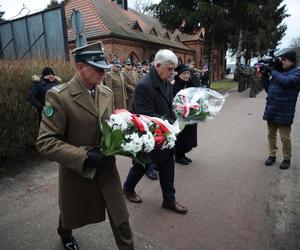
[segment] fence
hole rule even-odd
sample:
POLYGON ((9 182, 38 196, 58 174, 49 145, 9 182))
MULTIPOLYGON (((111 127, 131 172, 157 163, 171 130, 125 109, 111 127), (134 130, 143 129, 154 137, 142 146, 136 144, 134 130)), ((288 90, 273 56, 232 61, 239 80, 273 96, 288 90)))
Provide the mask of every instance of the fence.
POLYGON ((0 59, 23 59, 27 58, 68 59, 67 38, 64 5, 62 4, 54 8, 40 12, 10 21, 5 22, 0 24, 0 59))

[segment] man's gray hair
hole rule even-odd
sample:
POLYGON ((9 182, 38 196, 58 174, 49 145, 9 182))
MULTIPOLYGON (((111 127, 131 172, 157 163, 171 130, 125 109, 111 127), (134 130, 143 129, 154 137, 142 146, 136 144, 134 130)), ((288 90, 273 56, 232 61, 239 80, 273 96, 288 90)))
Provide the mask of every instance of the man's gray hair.
POLYGON ((168 64, 168 63, 176 65, 178 64, 178 59, 174 52, 170 50, 166 49, 162 49, 164 50, 159 50, 156 54, 154 59, 154 63, 155 67, 158 63, 161 64, 168 64))

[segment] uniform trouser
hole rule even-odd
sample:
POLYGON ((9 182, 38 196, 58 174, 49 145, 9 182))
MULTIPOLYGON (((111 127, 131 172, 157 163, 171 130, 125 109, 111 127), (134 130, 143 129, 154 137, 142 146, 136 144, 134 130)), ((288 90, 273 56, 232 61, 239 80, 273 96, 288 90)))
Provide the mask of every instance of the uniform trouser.
MULTIPOLYGON (((175 167, 173 154, 170 154, 169 158, 165 161, 158 163, 154 163, 156 164, 156 168, 159 172, 160 185, 162 190, 163 196, 164 201, 168 202, 172 202, 175 201, 174 175, 174 165, 175 167)), ((124 184, 124 188, 125 190, 130 192, 134 191, 135 187, 145 173, 146 169, 142 166, 136 163, 133 166, 129 171, 128 175, 124 184)), ((146 164, 146 168, 149 167, 146 164)))
MULTIPOLYGON (((117 245, 119 249, 124 250, 133 250, 134 248, 133 237, 131 229, 128 221, 123 223, 117 227, 114 224, 108 212, 108 214, 110 223, 114 236, 117 245)), ((60 236, 62 239, 66 239, 72 235, 72 230, 70 229, 65 229, 63 225, 62 224, 61 216, 59 216, 59 219, 57 231, 60 236)))
POLYGON ((281 124, 270 121, 267 121, 268 127, 268 134, 269 154, 271 156, 276 156, 277 146, 277 132, 279 129, 279 132, 282 144, 282 148, 283 156, 285 160, 290 160, 291 158, 291 140, 290 136, 291 132, 291 126, 289 125, 281 124))

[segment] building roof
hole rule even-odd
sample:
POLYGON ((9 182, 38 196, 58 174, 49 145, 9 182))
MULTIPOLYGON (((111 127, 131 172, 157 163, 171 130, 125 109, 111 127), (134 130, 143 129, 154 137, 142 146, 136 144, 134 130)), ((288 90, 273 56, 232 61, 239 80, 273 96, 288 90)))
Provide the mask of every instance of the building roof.
MULTIPOLYGON (((87 39, 91 39, 111 36, 125 39, 162 45, 173 48, 184 49, 184 50, 195 51, 183 44, 180 36, 183 34, 178 31, 173 33, 164 29, 161 23, 156 19, 150 16, 134 11, 130 9, 126 10, 109 0, 88 0, 84 1, 80 0, 69 0, 65 7, 67 19, 70 19, 71 15, 73 9, 79 10, 84 18, 85 26, 84 32, 83 32, 87 39)), ((74 31, 70 28, 68 31, 68 37, 69 41, 74 41, 76 37, 74 31)), ((193 36, 187 35, 185 36, 190 36, 191 40, 196 40, 193 36)))

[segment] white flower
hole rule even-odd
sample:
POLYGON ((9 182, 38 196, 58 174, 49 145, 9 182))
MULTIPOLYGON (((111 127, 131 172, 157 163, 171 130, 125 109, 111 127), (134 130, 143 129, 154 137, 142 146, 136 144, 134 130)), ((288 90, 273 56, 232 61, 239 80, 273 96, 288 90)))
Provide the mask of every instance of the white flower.
POLYGON ((175 146, 176 138, 175 133, 169 133, 166 138, 166 139, 161 148, 162 149, 170 149, 174 147, 175 146))
POLYGON ((129 140, 129 142, 122 143, 121 146, 124 151, 128 151, 133 153, 137 153, 141 151, 143 147, 143 140, 139 137, 138 133, 132 133, 134 134, 127 135, 126 134, 125 139, 129 140))
POLYGON ((110 127, 114 130, 119 129, 123 132, 127 130, 130 125, 132 124, 131 119, 131 114, 128 112, 120 112, 122 113, 112 114, 110 117, 110 119, 108 123, 110 127))
POLYGON ((142 140, 144 145, 144 151, 148 153, 152 151, 154 149, 155 145, 155 141, 153 136, 151 132, 147 131, 145 135, 144 133, 141 137, 142 140))

